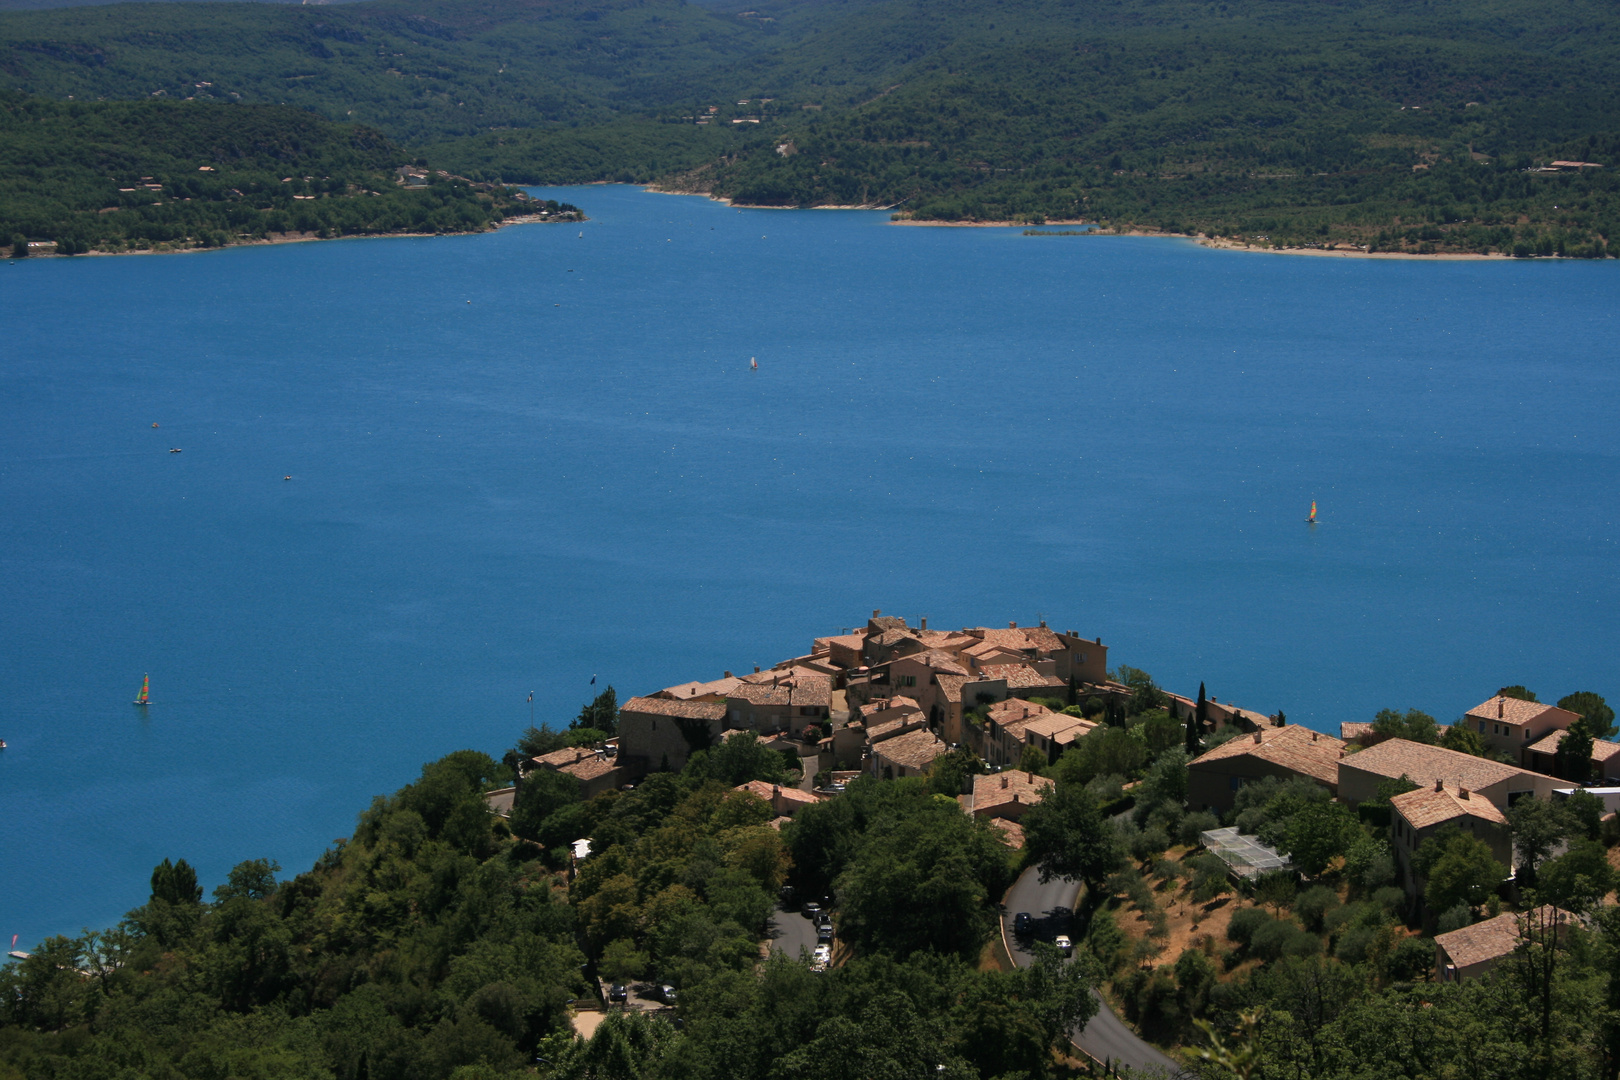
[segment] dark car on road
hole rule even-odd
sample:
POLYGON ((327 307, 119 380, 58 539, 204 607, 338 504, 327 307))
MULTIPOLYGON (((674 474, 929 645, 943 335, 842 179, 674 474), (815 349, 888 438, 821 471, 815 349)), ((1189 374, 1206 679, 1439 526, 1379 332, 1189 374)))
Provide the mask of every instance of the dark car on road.
POLYGON ((626 986, 619 984, 614 984, 609 987, 608 997, 609 1003, 622 1003, 627 1002, 628 994, 626 986))
POLYGON ((820 905, 813 901, 804 903, 802 910, 802 914, 813 922, 815 922, 821 913, 821 909, 820 905))
POLYGON ((1032 917, 1029 912, 1020 912, 1015 916, 1014 925, 1015 933, 1019 935, 1027 935, 1031 933, 1033 929, 1033 922, 1032 917))

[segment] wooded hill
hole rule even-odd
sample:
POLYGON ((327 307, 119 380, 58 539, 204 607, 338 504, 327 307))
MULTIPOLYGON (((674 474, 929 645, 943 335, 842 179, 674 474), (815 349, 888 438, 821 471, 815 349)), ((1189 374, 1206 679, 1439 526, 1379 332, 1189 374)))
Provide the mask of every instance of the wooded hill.
POLYGON ((0 93, 0 241, 25 256, 29 240, 55 241, 58 253, 207 247, 294 233, 328 236, 405 232, 465 232, 487 228, 507 217, 543 208, 502 187, 431 174, 421 168, 407 187, 397 169, 412 160, 373 129, 334 123, 292 107, 156 102, 63 103, 0 93))
POLYGON ((1506 250, 1526 254, 1603 255, 1619 217, 1613 174, 1620 137, 1620 90, 1608 76, 1620 47, 1620 20, 1596 0, 1528 0, 1308 3, 1303 0, 1060 0, 775 2, 738 12, 662 0, 380 0, 321 8, 252 4, 147 4, 0 14, 0 68, 17 89, 58 98, 154 96, 286 103, 378 127, 454 173, 515 182, 652 181, 765 205, 875 204, 927 219, 1098 220, 1117 225, 1200 231, 1270 243, 1345 243, 1411 250, 1506 250), (1555 160, 1594 161, 1608 168, 1569 174, 1533 171, 1555 160))

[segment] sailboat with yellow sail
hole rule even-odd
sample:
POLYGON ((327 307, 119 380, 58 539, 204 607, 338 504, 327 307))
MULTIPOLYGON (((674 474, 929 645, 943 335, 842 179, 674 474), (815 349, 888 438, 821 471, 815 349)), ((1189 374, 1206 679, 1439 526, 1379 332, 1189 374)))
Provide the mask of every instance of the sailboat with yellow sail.
POLYGON ((1307 516, 1306 523, 1313 526, 1317 523, 1317 506, 1316 501, 1312 500, 1308 517, 1307 516))
POLYGON ((149 705, 149 676, 143 674, 143 683, 133 704, 142 707, 149 705))

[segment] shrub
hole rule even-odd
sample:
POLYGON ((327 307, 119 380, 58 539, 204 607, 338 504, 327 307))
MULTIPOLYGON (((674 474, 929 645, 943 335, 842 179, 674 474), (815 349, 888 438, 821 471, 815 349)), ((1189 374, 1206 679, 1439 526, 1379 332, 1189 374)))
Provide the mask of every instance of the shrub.
POLYGON ((1371 901, 1392 914, 1396 914, 1403 910, 1406 905, 1406 893, 1401 889, 1392 885, 1377 889, 1372 895, 1371 901))
POLYGON ((1201 833, 1219 828, 1219 819, 1212 813, 1205 810, 1184 815, 1177 830, 1179 842, 1190 847, 1199 845, 1201 833))
POLYGON ((1279 920, 1272 920, 1257 926, 1253 931, 1249 945, 1250 952, 1269 962, 1277 960, 1283 953, 1284 948, 1299 930, 1289 923, 1279 920))
POLYGON ((1130 837, 1129 845, 1132 856, 1139 861, 1146 861, 1154 856, 1164 852, 1170 847, 1170 838, 1164 829, 1154 826, 1136 832, 1130 837))
POLYGON ((1351 964, 1358 964, 1367 961, 1369 951, 1377 939, 1378 932, 1374 927, 1363 925, 1355 925, 1346 931, 1339 940, 1334 954, 1341 961, 1351 964))
POLYGON ((1227 939, 1244 946, 1250 945, 1256 932, 1267 924, 1277 922, 1270 914, 1258 908, 1241 908, 1233 913, 1229 922, 1226 933, 1227 939))
POLYGON ((1118 926, 1112 912, 1105 908, 1096 911, 1091 920, 1085 943, 1106 972, 1115 970, 1123 959, 1124 951, 1128 938, 1118 926))
POLYGON ((1471 925, 1473 921, 1471 909, 1464 903, 1459 903, 1441 914, 1438 918, 1436 924, 1436 933, 1445 933, 1471 925))
POLYGON ((1392 979, 1407 982, 1426 981, 1435 964, 1435 948, 1432 939, 1408 937, 1401 940, 1390 953, 1387 970, 1392 979))
POLYGON ((1316 886, 1299 895, 1294 903, 1294 911, 1300 918, 1307 929, 1319 933, 1324 930, 1324 919, 1330 911, 1341 906, 1339 899, 1334 890, 1326 886, 1316 886))

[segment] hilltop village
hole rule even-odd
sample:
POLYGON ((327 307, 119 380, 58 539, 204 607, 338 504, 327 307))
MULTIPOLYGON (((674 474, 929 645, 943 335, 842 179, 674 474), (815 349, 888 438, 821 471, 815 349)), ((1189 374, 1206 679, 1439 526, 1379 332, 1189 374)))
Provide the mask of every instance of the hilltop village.
MULTIPOLYGON (((1357 860, 1356 845, 1374 835, 1384 867, 1366 880, 1371 886, 1399 889, 1380 902, 1415 927, 1444 930, 1432 948, 1442 978, 1480 974, 1518 946, 1512 903, 1535 878, 1536 862, 1565 849, 1573 833, 1548 844, 1522 837, 1509 817, 1522 799, 1558 810, 1571 797, 1591 821, 1590 840, 1614 845, 1620 797, 1620 744, 1610 741, 1613 714, 1596 694, 1574 694, 1568 702, 1592 704, 1590 722, 1574 709, 1542 704, 1522 688, 1504 687, 1448 726, 1415 711, 1341 723, 1337 737, 1203 694, 1191 697, 1162 690, 1146 673, 1123 665, 1111 672, 1103 640, 1045 625, 935 629, 874 611, 864 627, 813 640, 810 651, 760 670, 670 686, 619 704, 615 739, 540 754, 519 763, 522 775, 546 769, 575 777, 583 799, 685 768, 695 755, 741 740, 783 756, 783 780, 737 785, 768 803, 778 830, 805 808, 840 796, 854 779, 925 779, 933 791, 953 796, 966 816, 985 820, 1010 849, 1026 847, 1025 822, 1063 777, 1079 781, 1111 812, 1131 853, 1152 867, 1179 846, 1189 879, 1197 852, 1219 859, 1196 873, 1220 872, 1241 895, 1282 876, 1289 892, 1357 860), (1436 850, 1460 833, 1475 841, 1485 880, 1478 887, 1434 889, 1436 850), (1325 853, 1290 835, 1291 815, 1320 801, 1338 815, 1325 853)), ((1031 865, 1050 852, 1022 852, 1031 865)))

